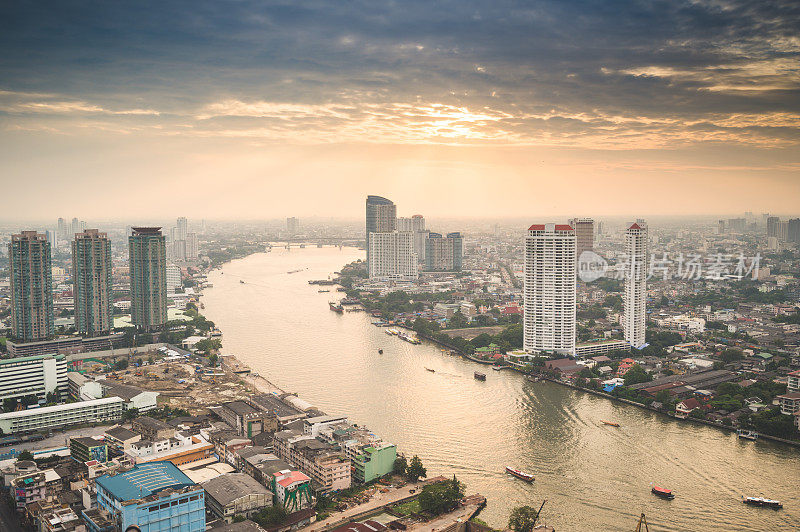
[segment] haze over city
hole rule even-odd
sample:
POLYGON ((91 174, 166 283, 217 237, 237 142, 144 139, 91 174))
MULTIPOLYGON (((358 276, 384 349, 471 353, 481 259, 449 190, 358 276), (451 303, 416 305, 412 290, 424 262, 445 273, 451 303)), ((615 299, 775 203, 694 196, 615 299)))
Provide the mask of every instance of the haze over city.
POLYGON ((492 2, 277 2, 114 4, 9 4, 0 25, 0 172, 6 197, 38 195, 37 202, 7 202, 2 218, 43 219, 57 203, 70 203, 88 218, 117 217, 122 212, 141 218, 158 217, 180 197, 208 219, 297 215, 339 216, 358 211, 361 196, 376 192, 441 216, 522 216, 585 212, 596 214, 731 214, 746 210, 789 213, 800 198, 798 117, 798 5, 794 2, 701 1, 688 3, 492 2))

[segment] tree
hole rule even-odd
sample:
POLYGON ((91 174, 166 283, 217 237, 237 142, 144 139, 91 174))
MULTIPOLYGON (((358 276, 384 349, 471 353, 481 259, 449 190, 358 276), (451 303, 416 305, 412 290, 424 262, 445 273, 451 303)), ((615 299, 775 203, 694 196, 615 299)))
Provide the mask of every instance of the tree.
POLYGON ((743 358, 743 354, 741 350, 733 348, 727 348, 721 353, 721 358, 725 363, 729 363, 737 360, 741 360, 743 358))
POLYGON ((447 328, 454 329, 463 328, 468 326, 469 321, 460 310, 455 312, 453 316, 448 320, 447 324, 447 328))
POLYGON ((522 506, 520 507, 515 507, 510 514, 508 527, 515 532, 531 532, 538 520, 538 510, 530 506, 522 506))
POLYGON ((138 408, 133 408, 127 409, 123 414, 122 419, 127 421, 128 420, 132 420, 138 417, 139 416, 139 412, 138 408))
POLYGON ((126 370, 129 364, 127 359, 121 359, 116 362, 113 367, 114 370, 126 370))
POLYGON ((639 383, 648 382, 652 380, 652 376, 645 371, 639 364, 634 364, 624 375, 623 377, 625 385, 628 386, 639 383))
POLYGON ((208 359, 210 366, 214 367, 216 366, 218 361, 218 357, 216 353, 211 353, 208 357, 208 359))
POLYGON ((216 338, 214 339, 205 339, 198 341, 195 345, 196 350, 205 354, 209 354, 213 351, 218 350, 222 347, 220 339, 216 338))
POLYGON ((656 401, 662 403, 666 407, 671 404, 672 400, 671 396, 667 390, 661 390, 656 393, 655 398, 656 401))
POLYGON ((287 518, 288 513, 282 505, 276 505, 272 506, 268 506, 250 518, 255 522, 263 527, 267 528, 273 525, 277 525, 283 522, 287 518))
POLYGON ((407 467, 406 471, 406 475, 409 480, 413 482, 417 482, 421 478, 427 478, 427 471, 422 462, 420 458, 416 455, 414 455, 411 460, 407 467))
POLYGON ((398 456, 394 462, 393 469, 394 473, 405 476, 408 465, 407 459, 403 456, 398 456))
POLYGON ((23 450, 17 457, 18 462, 19 461, 30 461, 34 460, 34 457, 32 453, 28 450, 23 450))
POLYGON ((439 514, 450 510, 455 507, 464 496, 465 490, 464 486, 454 475, 453 479, 435 483, 424 487, 421 492, 418 498, 420 509, 435 514, 439 514))

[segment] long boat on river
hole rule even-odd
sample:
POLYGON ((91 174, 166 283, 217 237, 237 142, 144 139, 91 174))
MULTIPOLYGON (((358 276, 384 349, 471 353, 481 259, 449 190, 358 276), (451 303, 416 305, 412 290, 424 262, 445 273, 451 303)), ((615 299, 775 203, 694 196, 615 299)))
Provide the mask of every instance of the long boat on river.
POLYGON ((782 504, 779 500, 774 500, 761 497, 743 497, 743 502, 748 505, 763 507, 767 507, 775 509, 779 509, 783 508, 782 504))

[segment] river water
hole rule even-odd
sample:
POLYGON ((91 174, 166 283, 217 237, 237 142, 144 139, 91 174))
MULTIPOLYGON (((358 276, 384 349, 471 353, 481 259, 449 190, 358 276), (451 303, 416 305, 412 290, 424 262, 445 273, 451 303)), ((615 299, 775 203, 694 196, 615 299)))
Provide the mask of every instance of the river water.
POLYGON ((683 424, 631 406, 616 403, 551 383, 530 383, 516 373, 487 371, 474 363, 446 355, 434 344, 413 345, 385 334, 365 313, 336 314, 328 309, 328 301, 341 296, 334 291, 323 293, 306 281, 324 278, 364 254, 357 249, 311 248, 286 250, 282 248, 234 261, 208 275, 214 286, 204 291, 205 315, 223 329, 224 351, 238 357, 275 384, 302 397, 329 414, 347 414, 352 422, 365 425, 408 455, 419 454, 431 475, 455 473, 467 486, 468 493, 479 492, 489 498, 481 517, 495 527, 505 527, 510 510, 516 505, 538 505, 547 498, 542 520, 559 530, 634 530, 639 514, 645 511, 651 530, 748 531, 800 530, 800 461, 797 449, 766 442, 739 441, 735 435, 708 427, 683 424), (781 499, 783 511, 746 507, 740 500, 741 493, 781 499), (536 474, 536 481, 531 486, 504 473, 506 464, 536 474), (675 490, 676 500, 663 501, 650 494, 651 483, 675 490), (488 373, 485 383, 473 379, 475 369, 488 373), (603 426, 600 420, 615 420, 621 428, 603 426))

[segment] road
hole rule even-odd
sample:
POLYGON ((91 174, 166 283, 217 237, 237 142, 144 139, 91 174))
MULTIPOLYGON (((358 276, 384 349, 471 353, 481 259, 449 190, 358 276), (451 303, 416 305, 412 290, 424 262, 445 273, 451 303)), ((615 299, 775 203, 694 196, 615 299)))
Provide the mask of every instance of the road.
POLYGON ((423 484, 410 484, 398 489, 393 489, 386 493, 382 493, 378 490, 371 500, 363 504, 352 507, 342 512, 336 512, 326 519, 321 521, 315 522, 303 529, 309 532, 313 532, 318 531, 348 522, 352 517, 368 511, 376 509, 398 501, 412 495, 411 490, 416 490, 423 484))

